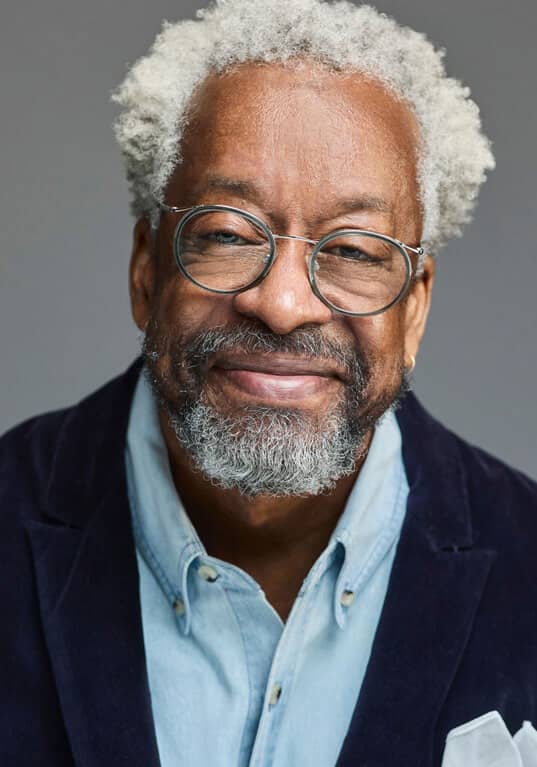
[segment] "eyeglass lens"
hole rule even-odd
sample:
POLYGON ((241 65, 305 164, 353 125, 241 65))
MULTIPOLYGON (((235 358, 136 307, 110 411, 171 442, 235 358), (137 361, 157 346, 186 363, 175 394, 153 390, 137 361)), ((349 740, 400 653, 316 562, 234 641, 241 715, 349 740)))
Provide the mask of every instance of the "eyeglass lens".
MULTIPOLYGON (((352 313, 365 314, 384 309, 396 299, 404 288, 408 277, 408 263, 402 250, 393 244, 374 235, 347 232, 337 234, 327 239, 313 250, 312 278, 320 295, 335 308, 352 313)), ((243 289, 254 282, 263 272, 271 258, 271 242, 265 231, 246 217, 233 211, 205 211, 193 215, 187 220, 175 242, 176 257, 186 275, 197 284, 210 290, 234 292, 243 289)))
POLYGON ((185 272, 198 284, 211 290, 232 291, 239 290, 249 285, 259 277, 271 256, 271 245, 266 233, 241 214, 230 211, 211 211, 197 214, 190 217, 182 229, 180 236, 176 241, 176 256, 180 261, 185 272))

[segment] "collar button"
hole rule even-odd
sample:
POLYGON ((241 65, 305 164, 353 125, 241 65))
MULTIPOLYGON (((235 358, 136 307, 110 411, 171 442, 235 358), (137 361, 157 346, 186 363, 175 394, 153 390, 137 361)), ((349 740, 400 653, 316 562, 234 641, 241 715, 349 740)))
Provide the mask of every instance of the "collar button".
POLYGON ((340 603, 345 607, 347 607, 351 605, 354 599, 355 595, 353 591, 346 590, 342 592, 340 599, 340 603))
POLYGON ((216 569, 211 566, 207 564, 202 564, 198 569, 198 573, 201 578, 209 582, 214 582, 219 578, 219 574, 216 569))

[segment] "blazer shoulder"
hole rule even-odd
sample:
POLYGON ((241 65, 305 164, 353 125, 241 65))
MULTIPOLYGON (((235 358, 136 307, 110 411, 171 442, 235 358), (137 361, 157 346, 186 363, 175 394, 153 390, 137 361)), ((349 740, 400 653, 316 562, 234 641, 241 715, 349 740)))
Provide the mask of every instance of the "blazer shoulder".
POLYGON ((72 406, 43 413, 28 419, 10 429, 0 439, 0 514, 5 521, 5 513, 17 513, 24 516, 35 516, 45 499, 52 477, 55 472, 66 479, 79 473, 87 476, 95 459, 99 456, 103 445, 119 432, 119 412, 123 419, 127 418, 133 389, 141 367, 141 359, 137 358, 125 372, 107 382, 72 406))
POLYGON ((514 553, 516 557, 533 565, 537 540, 537 483, 523 472, 509 465, 482 448, 473 445, 459 437, 454 437, 458 442, 463 465, 475 539, 476 543, 486 546, 499 547, 504 551, 514 553))
POLYGON ((484 449, 475 445, 455 432, 429 413, 411 392, 397 414, 403 437, 403 450, 409 483, 417 488, 425 488, 433 508, 439 503, 444 507, 446 516, 461 520, 468 514, 476 541, 484 545, 508 547, 508 540, 525 539, 532 550, 537 537, 537 482, 484 449))
POLYGON ((59 435, 64 424, 75 406, 38 414, 29 418, 8 430, 0 439, 0 514, 2 515, 14 506, 16 499, 18 507, 30 509, 40 506, 43 496, 46 491, 51 473, 59 435), (29 503, 20 504, 21 499, 26 499, 29 503))
POLYGON ((533 562, 537 537, 537 482, 521 471, 484 449, 471 443, 446 427, 442 426, 453 443, 458 454, 458 460, 464 481, 463 485, 471 515, 475 543, 484 546, 499 547, 507 553, 513 549, 521 559, 533 562))
POLYGON ((483 448, 474 445, 455 434, 454 436, 458 443, 469 484, 481 493, 485 492, 489 495, 499 492, 506 493, 533 503, 537 508, 537 482, 522 471, 508 464, 483 448))
POLYGON ((449 463, 455 463, 460 467, 462 475, 466 480, 469 493, 493 497, 496 493, 511 495, 537 504, 537 482, 521 471, 510 465, 487 450, 477 446, 454 431, 427 410, 412 392, 406 398, 398 414, 403 433, 403 438, 407 437, 412 444, 411 460, 414 469, 423 462, 424 456, 435 471, 440 471, 449 463))

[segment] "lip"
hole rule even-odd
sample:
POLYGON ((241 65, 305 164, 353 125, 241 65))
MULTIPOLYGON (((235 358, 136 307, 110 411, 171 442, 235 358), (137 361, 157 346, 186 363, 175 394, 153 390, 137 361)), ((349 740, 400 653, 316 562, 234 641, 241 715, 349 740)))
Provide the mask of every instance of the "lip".
POLYGON ((271 376, 294 377, 306 377, 311 376, 329 378, 336 378, 346 381, 346 376, 343 370, 333 362, 271 353, 262 355, 224 355, 215 357, 211 366, 229 371, 249 371, 271 376))
POLYGON ((211 369, 226 384, 246 395, 267 401, 291 401, 295 403, 307 400, 314 400, 333 387, 334 383, 340 383, 343 378, 341 371, 332 363, 277 354, 238 356, 224 355, 214 360, 211 369))

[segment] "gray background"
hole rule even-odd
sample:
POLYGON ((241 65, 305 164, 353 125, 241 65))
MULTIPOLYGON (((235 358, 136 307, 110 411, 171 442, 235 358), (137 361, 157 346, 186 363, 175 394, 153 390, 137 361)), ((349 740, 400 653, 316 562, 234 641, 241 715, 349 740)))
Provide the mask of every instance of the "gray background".
MULTIPOLYGON (((110 127, 115 111, 107 97, 133 61, 147 50, 164 18, 171 20, 191 14, 198 4, 165 0, 125 0, 121 2, 57 0, 20 0, 4 10, 0 32, 1 125, 0 286, 0 336, 2 367, 0 399, 0 432, 32 414, 71 404, 122 370, 138 352, 138 334, 130 316, 127 281, 131 228, 121 162, 110 127)), ((419 30, 448 50, 448 72, 468 83, 481 108, 486 132, 493 141, 498 165, 483 190, 476 218, 461 240, 454 241, 440 256, 431 318, 417 366, 416 391, 426 406, 462 435, 537 478, 537 432, 535 331, 537 327, 537 257, 535 245, 537 112, 535 94, 537 4, 532 0, 436 0, 379 0, 377 7, 419 30)))

